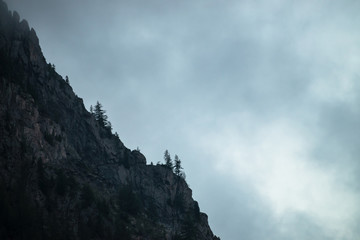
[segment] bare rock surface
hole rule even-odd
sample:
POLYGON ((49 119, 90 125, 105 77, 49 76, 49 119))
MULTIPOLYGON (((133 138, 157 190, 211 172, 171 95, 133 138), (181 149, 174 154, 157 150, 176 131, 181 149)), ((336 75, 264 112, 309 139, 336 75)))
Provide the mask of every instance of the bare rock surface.
POLYGON ((43 55, 34 29, 30 28, 26 20, 21 20, 18 12, 10 12, 5 3, 0 0, 0 174, 0 239, 202 239, 207 240, 218 239, 212 232, 208 224, 206 214, 200 212, 197 202, 193 200, 191 190, 183 178, 174 174, 172 170, 163 165, 147 165, 145 156, 139 151, 127 149, 120 139, 98 123, 92 114, 85 109, 82 99, 76 96, 71 87, 55 70, 54 65, 47 63, 43 55))

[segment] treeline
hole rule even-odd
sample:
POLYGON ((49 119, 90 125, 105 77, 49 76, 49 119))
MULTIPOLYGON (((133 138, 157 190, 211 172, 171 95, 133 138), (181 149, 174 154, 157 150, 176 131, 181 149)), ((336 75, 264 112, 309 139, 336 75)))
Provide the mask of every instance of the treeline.
MULTIPOLYGON (((112 125, 110 121, 109 122, 108 117, 106 114, 106 110, 104 110, 102 105, 98 100, 95 106, 90 105, 90 112, 94 117, 100 126, 101 127, 106 130, 106 132, 110 135, 112 135, 112 125)), ((184 179, 186 178, 186 174, 182 171, 183 167, 181 165, 181 161, 179 157, 175 153, 174 160, 172 159, 170 154, 168 150, 165 150, 164 155, 164 163, 163 165, 170 169, 178 176, 184 179)), ((116 131, 114 135, 118 138, 120 138, 119 137, 116 131)), ((138 149, 136 150, 140 152, 140 148, 136 148, 138 149)), ((160 165, 160 162, 158 162, 158 165, 160 165)))

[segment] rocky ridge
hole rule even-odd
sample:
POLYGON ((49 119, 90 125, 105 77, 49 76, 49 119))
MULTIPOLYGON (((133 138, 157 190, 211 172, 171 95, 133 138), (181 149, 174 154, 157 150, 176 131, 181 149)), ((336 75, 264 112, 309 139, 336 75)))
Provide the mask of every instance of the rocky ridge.
POLYGON ((169 239, 218 239, 209 228, 206 214, 200 212, 197 202, 193 200, 191 190, 184 179, 174 174, 171 169, 163 165, 147 165, 145 157, 139 151, 126 148, 119 138, 97 122, 92 114, 85 109, 82 99, 76 96, 71 87, 55 70, 54 65, 47 63, 42 53, 35 30, 30 28, 26 20, 20 20, 19 13, 9 11, 5 3, 0 0, 0 195, 0 239, 169 239))

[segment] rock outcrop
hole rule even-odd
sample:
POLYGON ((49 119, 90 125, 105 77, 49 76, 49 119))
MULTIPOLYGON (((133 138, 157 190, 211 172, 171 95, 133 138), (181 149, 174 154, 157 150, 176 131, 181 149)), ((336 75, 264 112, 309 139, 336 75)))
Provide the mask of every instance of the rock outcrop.
POLYGON ((172 170, 163 165, 147 165, 145 157, 139 151, 126 148, 117 135, 112 134, 110 130, 101 126, 85 108, 82 99, 76 96, 71 87, 55 70, 55 66, 45 61, 34 29, 30 28, 26 20, 20 20, 19 13, 9 11, 5 3, 0 0, 0 239, 202 239, 207 240, 218 239, 209 228, 206 214, 200 212, 197 202, 193 200, 191 190, 184 179, 174 174, 172 170))

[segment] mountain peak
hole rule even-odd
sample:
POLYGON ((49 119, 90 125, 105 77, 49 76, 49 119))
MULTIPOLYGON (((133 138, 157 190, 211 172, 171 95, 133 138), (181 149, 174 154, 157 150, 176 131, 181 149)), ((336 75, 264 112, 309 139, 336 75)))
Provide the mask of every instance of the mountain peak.
POLYGON ((57 73, 53 64, 47 63, 43 55, 34 29, 30 29, 27 20, 20 20, 19 14, 15 11, 11 13, 4 2, 0 1, 0 136, 0 205, 0 235, 2 239, 189 239, 218 239, 209 228, 206 214, 201 213, 197 202, 192 199, 192 192, 185 180, 163 164, 153 165, 146 165, 146 158, 140 151, 127 149, 123 142, 107 128, 103 127, 94 116, 85 109, 82 99, 76 96, 68 82, 57 73))

